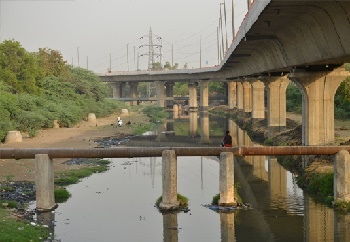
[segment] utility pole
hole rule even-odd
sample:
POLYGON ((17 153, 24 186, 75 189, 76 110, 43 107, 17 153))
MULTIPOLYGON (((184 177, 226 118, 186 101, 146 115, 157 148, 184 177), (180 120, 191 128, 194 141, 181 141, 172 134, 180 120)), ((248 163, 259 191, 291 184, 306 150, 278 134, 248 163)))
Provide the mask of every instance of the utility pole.
POLYGON ((218 66, 220 62, 220 51, 219 36, 219 27, 217 27, 217 46, 218 60, 218 66))
POLYGON ((234 0, 232 0, 232 34, 233 38, 232 36, 233 40, 235 36, 235 29, 234 22, 235 24, 234 16, 235 18, 234 11, 234 0))
POLYGON ((247 7, 248 11, 249 11, 251 3, 251 0, 247 0, 247 4, 248 6, 247 7))
MULTIPOLYGON (((148 49, 148 53, 143 54, 140 56, 148 55, 148 70, 152 70, 155 56, 161 56, 161 53, 157 54, 156 53, 154 50, 154 47, 159 48, 163 47, 160 45, 162 44, 154 44, 153 39, 153 37, 155 37, 159 40, 161 41, 162 38, 152 33, 152 30, 150 26, 149 33, 150 34, 141 37, 140 39, 147 38, 148 38, 148 44, 143 45, 139 46, 139 48, 147 46, 149 47, 148 49)), ((160 50, 161 52, 161 49, 160 50)))
POLYGON ((173 43, 172 46, 172 66, 174 66, 173 52, 173 43))
POLYGON ((88 55, 87 58, 87 71, 89 69, 88 66, 88 55))
POLYGON ((136 59, 135 52, 136 54, 135 45, 134 48, 134 69, 136 65, 135 66, 136 59))
POLYGON ((111 53, 109 54, 110 64, 109 71, 107 72, 111 72, 112 70, 111 65, 112 67, 111 63, 112 65, 111 58, 111 53))
POLYGON ((202 56, 201 43, 201 34, 200 37, 200 68, 202 68, 202 63, 201 65, 202 61, 202 56))
POLYGON ((79 47, 77 47, 77 53, 78 65, 80 68, 79 59, 79 47))
POLYGON ((71 59, 71 65, 73 68, 73 56, 71 59))
POLYGON ((128 55, 129 53, 128 48, 129 44, 127 44, 127 62, 128 72, 129 70, 129 60, 128 55))

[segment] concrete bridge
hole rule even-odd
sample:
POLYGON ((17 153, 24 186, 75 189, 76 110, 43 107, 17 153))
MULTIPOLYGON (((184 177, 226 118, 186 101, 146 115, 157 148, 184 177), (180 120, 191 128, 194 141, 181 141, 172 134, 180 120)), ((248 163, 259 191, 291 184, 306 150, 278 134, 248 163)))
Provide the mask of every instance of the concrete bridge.
POLYGON ((173 96, 173 89, 174 82, 187 82, 189 87, 189 107, 195 111, 198 107, 204 111, 208 105, 208 83, 213 82, 227 82, 227 90, 228 108, 235 108, 251 114, 252 119, 262 119, 267 118, 270 133, 283 130, 286 125, 286 89, 290 81, 294 82, 302 92, 303 100, 303 145, 319 145, 332 144, 334 140, 334 95, 340 84, 349 74, 343 67, 344 62, 350 62, 350 0, 339 1, 325 0, 320 1, 304 0, 255 0, 251 6, 222 62, 217 66, 209 68, 185 70, 151 71, 119 72, 100 74, 101 81, 113 83, 113 97, 118 98, 122 97, 124 84, 128 82, 130 86, 131 97, 137 98, 137 83, 142 82, 155 82, 157 91, 157 102, 159 106, 164 106, 165 99, 173 96), (197 85, 200 85, 200 101, 198 106, 197 99, 197 85), (267 89, 267 104, 264 100, 264 89, 267 89), (267 117, 265 117, 265 104, 267 109, 267 117))

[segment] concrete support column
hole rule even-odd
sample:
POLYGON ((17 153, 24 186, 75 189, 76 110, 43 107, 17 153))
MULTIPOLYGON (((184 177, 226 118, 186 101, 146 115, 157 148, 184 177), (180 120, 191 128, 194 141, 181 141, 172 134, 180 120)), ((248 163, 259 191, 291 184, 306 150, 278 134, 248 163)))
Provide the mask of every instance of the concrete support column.
POLYGON ((286 129, 286 90, 290 81, 286 76, 278 77, 264 77, 263 80, 267 88, 267 96, 268 130, 268 136, 271 137, 276 133, 282 131, 286 129))
POLYGON ((237 129, 238 125, 231 119, 228 119, 228 122, 227 127, 229 127, 225 130, 229 130, 232 137, 232 146, 235 146, 239 145, 237 143, 237 129))
POLYGON ((208 112, 202 112, 200 113, 201 129, 201 137, 200 142, 203 144, 208 144, 210 143, 209 132, 209 116, 208 112))
POLYGON ((248 81, 244 81, 243 84, 243 112, 252 112, 252 96, 251 85, 248 81))
POLYGON ((235 234, 235 229, 234 225, 235 217, 235 213, 219 213, 220 215, 221 234, 221 242, 231 242, 236 241, 235 234))
POLYGON ((236 93, 237 101, 237 109, 239 110, 243 110, 243 87, 242 82, 238 82, 236 83, 236 87, 237 95, 236 93))
POLYGON ((209 100, 209 81, 207 80, 201 80, 200 83, 200 110, 202 111, 206 111, 208 110, 209 100))
MULTIPOLYGON (((130 88, 130 93, 131 97, 136 99, 138 95, 137 91, 137 87, 139 83, 137 82, 129 82, 130 88)), ((133 101, 131 101, 131 105, 134 106, 134 105, 136 106, 137 105, 137 101, 135 100, 133 101)))
POLYGON ((125 90, 126 88, 126 82, 122 82, 121 84, 120 82, 120 96, 121 98, 125 98, 126 96, 125 90))
POLYGON ((237 107, 237 103, 236 86, 236 82, 232 81, 228 82, 227 81, 228 89, 228 109, 235 109, 233 108, 237 107))
POLYGON ((177 208, 179 207, 179 203, 177 200, 177 159, 174 150, 166 150, 162 152, 162 201, 160 204, 160 208, 163 209, 172 209, 177 208))
POLYGON ((346 202, 350 202, 350 155, 348 151, 344 150, 342 150, 335 155, 334 166, 334 199, 335 201, 346 202))
POLYGON ((255 81, 250 81, 252 88, 252 117, 253 121, 255 120, 264 119, 265 117, 265 107, 264 88, 265 88, 264 83, 259 80, 253 80, 255 81))
POLYGON ((179 105, 178 104, 174 104, 173 107, 173 113, 174 119, 177 119, 179 116, 179 105))
POLYGON ((170 108, 173 107, 174 104, 173 89, 175 83, 173 82, 166 82, 165 87, 166 85, 166 96, 167 98, 166 103, 166 107, 170 108))
POLYGON ((116 99, 119 99, 121 96, 121 90, 120 83, 112 83, 112 88, 113 92, 112 97, 116 99))
POLYGON ((164 92, 165 88, 164 86, 165 82, 163 81, 156 81, 155 83, 156 87, 157 99, 157 105, 161 107, 164 107, 165 105, 165 96, 164 92))
POLYGON ((36 197, 36 208, 40 211, 50 210, 55 208, 56 204, 55 205, 54 192, 54 175, 53 162, 47 154, 36 154, 35 157, 35 175, 36 197))
POLYGON ((220 164, 219 177, 220 181, 219 182, 220 198, 219 205, 222 206, 235 206, 237 205, 236 201, 234 197, 234 157, 232 153, 230 152, 224 152, 220 153, 220 164))
POLYGON ((189 95, 189 107, 190 111, 196 111, 198 110, 197 97, 197 89, 198 83, 196 82, 194 83, 188 83, 189 95))
POLYGON ((330 72, 298 72, 289 74, 289 78, 298 85, 301 90, 303 97, 303 113, 302 117, 303 131, 303 145, 324 145, 334 143, 334 98, 336 91, 340 84, 350 74, 342 67, 330 72))

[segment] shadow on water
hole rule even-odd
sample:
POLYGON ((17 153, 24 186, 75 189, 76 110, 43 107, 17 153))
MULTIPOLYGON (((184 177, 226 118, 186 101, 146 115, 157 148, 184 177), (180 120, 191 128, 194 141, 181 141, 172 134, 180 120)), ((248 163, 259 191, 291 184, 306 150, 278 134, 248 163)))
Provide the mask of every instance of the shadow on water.
MULTIPOLYGON (((205 207, 219 191, 219 161, 217 157, 178 157, 178 192, 189 198, 189 213, 162 214, 154 207, 155 201, 162 194, 161 158, 112 159, 111 169, 104 174, 95 174, 68 188, 73 196, 65 203, 61 204, 55 212, 47 215, 40 214, 37 219, 45 221, 58 241, 166 241, 170 242, 185 241, 307 241, 350 241, 350 215, 340 215, 323 205, 316 203, 301 190, 296 184, 294 175, 286 170, 278 164, 276 157, 258 156, 246 157, 235 157, 235 181, 238 185, 238 192, 244 202, 252 204, 253 209, 236 211, 231 213, 217 213, 205 207)), ((126 146, 219 146, 225 130, 230 130, 235 145, 244 146, 255 146, 260 145, 251 141, 247 133, 239 128, 232 120, 210 117, 210 115, 192 112, 187 115, 168 120, 147 136, 135 137, 120 144, 126 146)))

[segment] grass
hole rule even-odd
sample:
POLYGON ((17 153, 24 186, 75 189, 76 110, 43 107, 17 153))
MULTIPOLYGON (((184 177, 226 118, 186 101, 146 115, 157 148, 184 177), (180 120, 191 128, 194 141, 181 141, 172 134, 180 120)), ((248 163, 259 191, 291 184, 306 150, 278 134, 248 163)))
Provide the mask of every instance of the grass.
POLYGON ((0 225, 0 241, 6 241, 24 242, 31 241, 35 242, 38 241, 42 241, 49 236, 48 229, 42 226, 34 226, 25 221, 18 221, 10 216, 10 211, 2 208, 0 208, 0 218, 1 216, 0 225))
MULTIPOLYGON (((177 200, 179 203, 179 209, 184 209, 188 208, 188 198, 180 194, 177 194, 177 200)), ((158 209, 159 207, 159 206, 162 201, 162 196, 161 196, 156 200, 156 204, 155 204, 158 209)))
POLYGON ((71 194, 65 189, 58 189, 54 191, 55 202, 58 203, 62 203, 68 200, 71 196, 71 194))
MULTIPOLYGON (((97 173, 104 172, 108 170, 108 167, 105 165, 101 165, 99 166, 92 166, 86 167, 76 170, 69 170, 58 172, 55 175, 56 177, 54 182, 56 184, 54 185, 65 186, 72 184, 75 184, 79 182, 81 178, 87 177, 93 174, 93 173, 97 173)), ((108 162, 110 161, 101 161, 99 162, 103 162, 99 164, 107 164, 106 162, 110 163, 108 162)))

